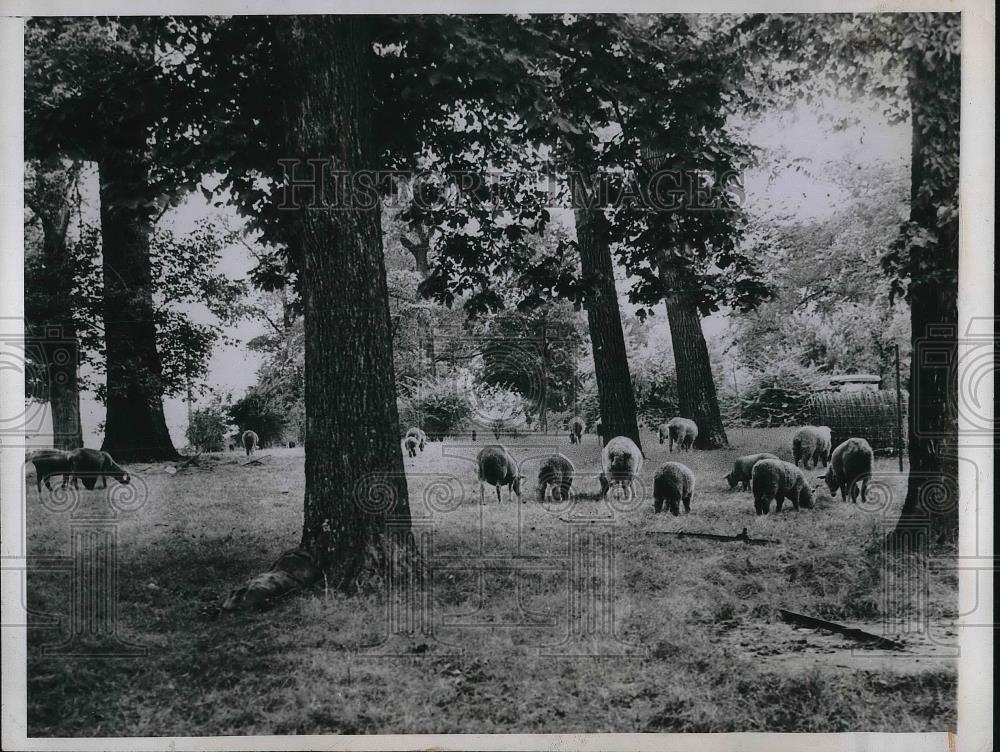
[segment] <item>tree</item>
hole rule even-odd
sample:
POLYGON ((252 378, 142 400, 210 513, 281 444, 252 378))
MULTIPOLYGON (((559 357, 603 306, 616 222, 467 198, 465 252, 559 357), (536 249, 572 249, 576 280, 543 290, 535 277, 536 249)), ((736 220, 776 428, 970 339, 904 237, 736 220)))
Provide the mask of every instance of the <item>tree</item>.
POLYGON ((910 464, 906 498, 898 525, 886 542, 905 547, 927 535, 939 540, 954 540, 958 527, 957 434, 958 397, 956 379, 934 362, 957 362, 958 172, 961 62, 960 53, 960 16, 956 12, 810 16, 807 20, 792 16, 754 16, 734 22, 733 42, 744 47, 753 64, 745 70, 757 72, 753 85, 759 105, 794 95, 817 99, 839 88, 860 92, 881 102, 890 122, 912 122, 910 216, 882 263, 896 294, 905 296, 911 307, 911 384, 908 417, 908 449, 910 464), (921 348, 936 351, 931 358, 920 357, 921 348))
MULTIPOLYGON (((289 210, 289 237, 304 261, 301 279, 305 312, 305 396, 308 419, 303 547, 311 551, 340 587, 354 589, 365 571, 382 560, 382 545, 394 543, 388 524, 409 535, 409 508, 395 395, 388 302, 379 206, 348 188, 346 208, 336 211, 289 210)), ((278 60, 282 61, 286 89, 284 124, 289 154, 304 159, 329 154, 331 170, 352 175, 378 167, 378 156, 372 141, 372 30, 366 17, 285 17, 276 21, 278 60)), ((323 184, 333 196, 334 182, 330 172, 324 172, 323 184)))
POLYGON ((33 215, 33 222, 42 226, 38 253, 31 253, 32 243, 26 242, 25 294, 26 340, 29 344, 28 353, 38 358, 45 381, 26 392, 35 398, 47 400, 51 407, 54 448, 70 450, 83 446, 79 391, 80 346, 78 333, 80 312, 79 300, 74 290, 77 277, 76 260, 67 238, 73 206, 73 196, 80 170, 78 162, 65 165, 57 161, 32 164, 26 179, 25 202, 33 215))
POLYGON ((29 157, 61 157, 97 161, 100 177, 102 250, 104 263, 104 322, 108 382, 104 448, 122 461, 171 459, 177 456, 163 417, 161 363, 156 348, 148 243, 160 191, 154 189, 149 142, 150 130, 160 115, 163 96, 159 65, 154 52, 161 21, 144 19, 43 19, 32 19, 26 31, 26 146, 29 157))

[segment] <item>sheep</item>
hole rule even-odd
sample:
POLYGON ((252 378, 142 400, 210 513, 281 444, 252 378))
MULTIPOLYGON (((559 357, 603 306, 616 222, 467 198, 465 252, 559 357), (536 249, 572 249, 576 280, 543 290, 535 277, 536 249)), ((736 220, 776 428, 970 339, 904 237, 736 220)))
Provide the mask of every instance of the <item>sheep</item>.
POLYGON ((776 455, 768 453, 760 453, 738 457, 735 461, 732 471, 724 477, 728 482, 730 489, 735 489, 738 485, 742 483, 742 490, 747 491, 750 485, 752 470, 755 463, 763 459, 779 459, 776 455))
POLYGON ((539 502, 544 501, 547 491, 551 488, 553 501, 562 501, 569 498, 574 476, 574 467, 570 460, 561 454, 553 454, 541 464, 538 475, 537 498, 539 502))
POLYGON ((602 468, 603 472, 601 476, 602 496, 606 496, 612 486, 619 485, 628 496, 633 492, 632 483, 641 470, 643 461, 642 452, 632 440, 624 436, 618 436, 609 440, 602 451, 602 468))
POLYGON ((571 444, 582 444, 582 436, 585 430, 585 421, 579 416, 575 416, 569 421, 568 425, 571 444))
POLYGON ((82 480, 84 487, 88 490, 94 490, 99 478, 102 482, 101 488, 107 488, 107 475, 124 484, 130 484, 130 474, 116 463, 108 452, 92 449, 83 448, 72 451, 70 463, 73 487, 77 488, 77 479, 82 480))
POLYGON ((663 423, 659 425, 657 432, 659 441, 661 445, 665 443, 668 437, 669 433, 668 423, 663 423))
POLYGON ((408 456, 412 458, 417 456, 418 439, 414 436, 408 434, 404 440, 404 445, 408 456))
POLYGON ((812 492, 810 486, 801 470, 791 463, 776 459, 763 459, 753 465, 751 482, 755 508, 757 515, 768 515, 771 500, 776 499, 776 513, 780 513, 784 500, 789 499, 797 512, 801 507, 808 508, 813 507, 812 492))
POLYGON ((526 477, 518 474, 516 462, 506 449, 498 444, 485 447, 477 454, 478 476, 480 487, 481 503, 485 503, 484 484, 495 485, 499 504, 501 500, 500 487, 504 485, 508 486, 508 498, 510 502, 512 493, 521 498, 521 481, 526 477))
POLYGON ((823 477, 832 495, 839 489, 845 502, 849 493, 853 503, 857 502, 859 480, 862 503, 867 502, 867 488, 874 461, 873 451, 869 443, 863 438, 849 438, 838 446, 833 452, 829 467, 823 477))
POLYGON ((595 432, 598 437, 600 443, 603 445, 604 439, 603 425, 602 421, 599 417, 595 424, 595 432))
POLYGON ((819 465, 820 460, 827 467, 830 454, 832 441, 830 428, 826 426, 805 426, 798 430, 793 438, 792 447, 795 466, 799 464, 800 458, 804 469, 810 469, 819 465))
POLYGON ((41 493, 41 487, 43 480, 47 489, 52 492, 50 481, 51 476, 62 475, 62 487, 65 487, 71 475, 71 466, 72 452, 53 449, 42 449, 32 454, 30 460, 34 465, 36 473, 36 483, 39 494, 41 493))
POLYGON ((256 448, 258 447, 259 437, 253 430, 246 430, 242 435, 242 443, 246 452, 246 456, 251 456, 256 448))
POLYGON ((672 453, 675 442, 679 449, 690 451, 698 435, 698 427, 694 421, 680 417, 675 417, 666 423, 669 437, 669 442, 668 451, 672 453))
POLYGON ((654 504, 654 512, 658 513, 662 511, 665 501, 671 514, 679 517, 679 509, 682 501, 686 513, 689 513, 695 486, 695 477, 692 471, 683 464, 675 462, 666 462, 655 475, 653 484, 654 504))
POLYGON ((421 452, 424 450, 427 439, 425 432, 421 429, 416 427, 410 427, 406 433, 406 437, 414 437, 418 443, 419 448, 421 452))

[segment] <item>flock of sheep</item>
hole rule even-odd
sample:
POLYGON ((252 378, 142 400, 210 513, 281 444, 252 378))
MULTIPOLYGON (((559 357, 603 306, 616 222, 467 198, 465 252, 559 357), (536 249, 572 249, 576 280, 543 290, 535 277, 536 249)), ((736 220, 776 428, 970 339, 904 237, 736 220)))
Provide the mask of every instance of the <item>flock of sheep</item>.
MULTIPOLYGON (((783 461, 773 454, 759 453, 737 458, 730 473, 725 476, 731 489, 752 490, 756 514, 767 515, 774 500, 776 512, 780 512, 786 499, 797 509, 813 507, 813 488, 803 471, 816 467, 821 463, 827 468, 822 478, 834 496, 839 490, 843 499, 856 502, 859 494, 864 503, 874 458, 872 448, 864 438, 850 438, 833 449, 830 427, 806 426, 794 435, 792 448, 794 463, 783 461)), ((615 436, 602 449, 600 482, 602 498, 615 491, 631 497, 633 481, 641 470, 645 458, 638 446, 628 437, 615 436)), ((658 513, 665 507, 675 516, 679 515, 681 506, 690 513, 696 482, 694 472, 684 464, 670 461, 662 465, 655 475, 653 485, 654 511, 658 513)), ((517 463, 507 449, 500 445, 490 445, 478 452, 477 463, 481 502, 485 502, 485 485, 494 485, 499 503, 502 485, 508 487, 508 499, 515 494, 520 498, 526 476, 519 473, 517 463)), ((572 461, 558 452, 542 461, 538 474, 537 497, 541 502, 550 494, 556 502, 570 497, 575 471, 572 461)), ((659 427, 659 443, 669 442, 669 451, 691 451, 698 434, 698 426, 689 419, 675 418, 659 427)), ((411 428, 404 442, 410 457, 415 456, 417 448, 423 449, 425 438, 419 428, 411 428)), ((568 423, 570 442, 575 445, 582 442, 585 423, 577 416, 568 423)))

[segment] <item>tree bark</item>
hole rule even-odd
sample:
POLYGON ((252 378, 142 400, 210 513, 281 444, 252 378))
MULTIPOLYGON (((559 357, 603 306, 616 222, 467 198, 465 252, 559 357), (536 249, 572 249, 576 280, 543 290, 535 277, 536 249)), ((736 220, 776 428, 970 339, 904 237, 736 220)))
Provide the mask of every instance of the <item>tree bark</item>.
MULTIPOLYGON (((386 563, 387 545, 409 539, 410 515, 396 401, 388 294, 383 255, 380 204, 354 192, 348 179, 342 208, 330 210, 304 207, 289 210, 290 241, 299 246, 304 260, 303 295, 305 310, 305 394, 306 416, 304 520, 302 542, 329 575, 331 583, 347 592, 355 589, 372 569, 386 563)), ((349 175, 377 167, 372 131, 371 36, 364 16, 283 17, 278 23, 279 56, 287 67, 285 125, 290 155, 302 159, 328 157, 331 163, 322 176, 327 196, 334 196, 333 170, 349 175)))
POLYGON ((149 169, 143 147, 106 149, 99 161, 104 292, 104 321, 106 350, 107 380, 105 437, 102 448, 117 460, 126 462, 172 460, 178 457, 165 422, 162 403, 163 387, 161 362, 157 351, 150 258, 150 239, 152 231, 152 209, 143 203, 148 195, 149 169))
MULTIPOLYGON (((899 520, 887 543, 900 549, 919 550, 928 538, 940 542, 958 540, 958 391, 957 366, 958 220, 954 220, 939 228, 936 209, 940 201, 954 199, 958 192, 957 168, 950 182, 937 186, 938 191, 927 192, 926 187, 934 184, 931 159, 951 158, 957 162, 957 148, 952 155, 937 154, 943 143, 931 141, 936 130, 927 126, 937 121, 958 123, 959 96, 943 97, 939 88, 946 73, 927 71, 918 55, 913 61, 909 83, 912 117, 911 220, 937 237, 935 247, 922 251, 922 268, 912 275, 907 293, 911 308, 911 368, 908 407, 908 455, 910 464, 906 496, 899 520), (949 112, 942 108, 942 100, 954 109, 949 112)), ((959 64, 956 59, 952 73, 957 87, 959 64)), ((959 138, 954 132, 936 138, 959 138)))
POLYGON ((661 252, 658 262, 660 279, 663 285, 674 356, 680 416, 693 420, 699 428, 695 446, 699 449, 716 449, 728 446, 728 441, 723 424, 706 343, 701 324, 701 318, 694 298, 685 288, 681 272, 671 261, 666 252, 661 252))
POLYGON ((602 214, 590 208, 578 197, 575 215, 577 241, 581 259, 581 269, 584 277, 593 280, 595 288, 586 305, 589 329, 591 337, 601 412, 603 443, 617 436, 625 436, 631 439, 641 448, 636 413, 636 408, 615 285, 610 247, 608 243, 602 214))
POLYGON ((32 289, 26 290, 26 312, 32 344, 40 348, 47 381, 46 386, 52 421, 53 446, 58 449, 72 450, 83 446, 78 375, 80 352, 73 306, 74 267, 66 241, 70 217, 70 193, 77 167, 66 170, 60 165, 39 164, 35 172, 36 191, 25 199, 43 227, 43 261, 38 276, 27 283, 32 289))

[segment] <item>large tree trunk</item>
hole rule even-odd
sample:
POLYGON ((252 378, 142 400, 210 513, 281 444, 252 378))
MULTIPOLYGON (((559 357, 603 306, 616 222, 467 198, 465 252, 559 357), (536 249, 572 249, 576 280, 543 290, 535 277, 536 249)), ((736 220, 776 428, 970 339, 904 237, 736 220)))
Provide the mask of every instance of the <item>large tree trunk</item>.
POLYGON ((658 260, 660 278, 664 287, 666 306, 674 355, 680 416, 693 420, 699 428, 695 446, 700 449, 716 449, 728 446, 728 441, 723 424, 706 343, 696 302, 690 292, 686 290, 681 272, 671 261, 668 254, 663 252, 658 260))
POLYGON ((942 85, 957 90, 960 64, 953 59, 950 82, 945 65, 933 72, 927 70, 918 55, 914 58, 909 84, 912 113, 911 220, 938 238, 934 247, 910 251, 921 255, 907 292, 911 308, 911 373, 908 407, 908 453, 910 465, 906 496, 901 516, 887 543, 903 549, 919 549, 928 538, 938 541, 958 539, 958 393, 957 364, 958 222, 956 217, 944 227, 938 226, 937 205, 958 196, 957 129, 953 132, 927 126, 958 122, 959 97, 956 90, 942 92, 942 85), (954 161, 956 168, 947 182, 939 180, 941 162, 954 161))
POLYGON ((636 408, 615 285, 611 253, 606 234, 603 214, 587 207, 584 197, 578 197, 575 215, 577 241, 581 259, 581 269, 584 277, 593 280, 595 288, 586 305, 601 412, 603 442, 617 436, 629 437, 641 448, 636 415, 636 408))
MULTIPOLYGON (((306 482, 302 544, 331 576, 329 581, 344 590, 353 590, 368 571, 385 563, 386 545, 409 539, 410 514, 396 403, 388 295, 382 247, 380 206, 353 205, 350 190, 343 194, 345 207, 332 210, 298 209, 289 215, 290 240, 302 249, 305 328, 306 482)), ((330 169, 324 173, 327 197, 335 195, 331 171, 349 174, 378 167, 371 139, 372 84, 369 69, 372 51, 367 19, 360 16, 283 17, 278 24, 279 54, 287 66, 285 121, 290 155, 303 159, 330 156, 330 169)))
POLYGON ((79 393, 79 345, 73 307, 74 267, 66 241, 70 218, 71 199, 70 193, 75 183, 78 165, 65 170, 60 163, 36 165, 33 189, 26 193, 26 202, 39 219, 43 234, 43 263, 26 282, 26 316, 32 346, 40 349, 46 380, 44 397, 49 401, 52 423, 53 445, 56 449, 72 450, 83 446, 79 393))
POLYGON ((178 455, 172 443, 165 421, 162 403, 163 386, 161 362, 157 351, 150 258, 151 208, 143 203, 148 195, 148 166, 142 149, 111 148, 99 160, 104 294, 104 320, 107 370, 106 419, 103 449, 121 462, 174 460, 178 455))

